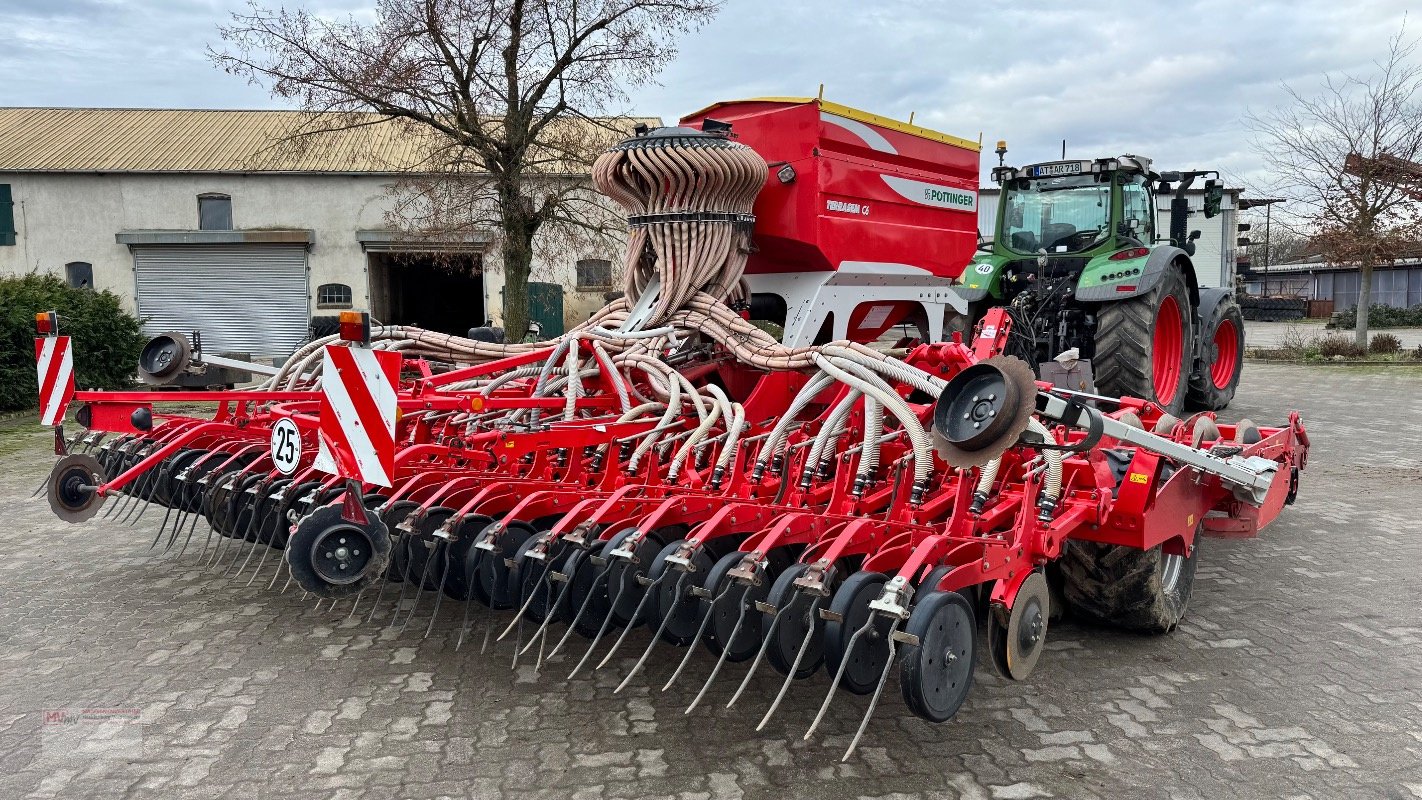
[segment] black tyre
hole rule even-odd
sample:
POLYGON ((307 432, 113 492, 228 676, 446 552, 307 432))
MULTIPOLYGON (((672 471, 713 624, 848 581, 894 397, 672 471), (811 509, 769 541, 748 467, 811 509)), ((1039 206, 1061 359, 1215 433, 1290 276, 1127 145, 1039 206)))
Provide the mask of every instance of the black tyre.
POLYGON ((1154 401, 1170 412, 1178 414, 1183 410, 1192 360, 1192 325, 1190 295, 1184 274, 1179 268, 1170 268, 1153 290, 1137 297, 1101 305, 1097 318, 1093 366, 1098 390, 1105 395, 1132 396, 1154 401))
POLYGON ((844 669, 840 676, 840 686, 851 693, 863 695, 874 691, 889 655, 888 634, 893 621, 884 615, 875 615, 872 624, 870 603, 878 599, 889 579, 883 573, 859 571, 848 577, 835 593, 830 606, 833 617, 825 623, 825 665, 832 674, 839 673, 842 664, 844 669))
POLYGON ((1227 300, 1218 304, 1200 328, 1205 345, 1198 374, 1191 379, 1187 396, 1187 405, 1194 410, 1220 410, 1226 408, 1235 394, 1242 371, 1245 342, 1242 310, 1232 301, 1227 300))
POLYGON ((919 644, 905 646, 900 666, 901 688, 906 702, 913 714, 935 723, 945 722, 957 713, 972 686, 977 642, 975 614, 968 599, 959 593, 932 591, 914 607, 905 631, 918 638, 919 644))
POLYGON ((366 525, 357 525, 342 519, 340 505, 323 507, 305 517, 296 527, 286 551, 286 557, 293 577, 302 588, 320 597, 337 598, 355 595, 381 577, 385 572, 390 550, 390 541, 386 528, 377 516, 371 514, 366 525))
POLYGON ((1195 547, 1189 556, 1167 555, 1158 547, 1144 551, 1122 546, 1071 540, 1066 541, 1059 561, 1063 578, 1063 593, 1073 615, 1086 621, 1142 633, 1161 634, 1172 631, 1184 616, 1191 595, 1202 535, 1197 531, 1195 547))

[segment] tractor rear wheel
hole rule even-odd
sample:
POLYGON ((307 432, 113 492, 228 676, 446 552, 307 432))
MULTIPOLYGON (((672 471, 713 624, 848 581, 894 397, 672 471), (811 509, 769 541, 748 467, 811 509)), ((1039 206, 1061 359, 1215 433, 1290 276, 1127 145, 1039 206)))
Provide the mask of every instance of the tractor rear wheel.
POLYGON ((1140 296, 1103 305, 1097 316, 1094 369, 1098 390, 1105 395, 1132 396, 1154 401, 1171 413, 1178 414, 1183 410, 1192 360, 1190 293, 1183 272, 1172 266, 1153 290, 1140 296))
POLYGON ((1202 410, 1220 410, 1226 408, 1233 397, 1239 382, 1243 364, 1244 342, 1243 315, 1238 305, 1230 299, 1218 304, 1201 327, 1201 335, 1208 346, 1204 348, 1206 358, 1199 375, 1190 381, 1187 401, 1191 408, 1202 410))
POLYGON ((1064 580, 1063 593, 1073 615, 1086 621, 1147 634, 1164 634, 1174 629, 1184 616, 1192 592, 1202 531, 1196 531, 1195 546, 1188 556, 1166 554, 1160 546, 1144 551, 1129 547, 1074 540, 1065 541, 1059 562, 1064 580))

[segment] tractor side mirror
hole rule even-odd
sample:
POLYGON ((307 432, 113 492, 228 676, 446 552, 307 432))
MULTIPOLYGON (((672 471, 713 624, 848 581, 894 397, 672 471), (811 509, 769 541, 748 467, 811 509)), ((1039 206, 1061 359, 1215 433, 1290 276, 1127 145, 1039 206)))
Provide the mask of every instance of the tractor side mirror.
POLYGON ((1126 221, 1127 229, 1133 232, 1139 229, 1140 225, 1140 220, 1135 218, 1131 218, 1126 221))
POLYGON ((1188 236, 1188 241, 1193 242, 1201 238, 1202 235, 1200 230, 1197 229, 1190 232, 1188 236))
POLYGON ((1224 192, 1222 183, 1217 180, 1211 179, 1206 181, 1204 189, 1204 216, 1208 219, 1221 214, 1223 196, 1224 192))

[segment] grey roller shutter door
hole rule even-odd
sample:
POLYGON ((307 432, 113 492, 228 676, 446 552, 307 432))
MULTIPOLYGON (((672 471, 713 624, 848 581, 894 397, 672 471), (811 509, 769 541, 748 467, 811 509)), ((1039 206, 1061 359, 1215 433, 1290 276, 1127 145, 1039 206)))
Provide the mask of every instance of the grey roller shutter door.
POLYGON ((255 358, 288 356, 308 337, 309 313, 306 250, 303 245, 231 245, 133 246, 137 305, 146 332, 153 334, 169 331, 201 331, 203 349, 213 352, 248 352, 255 358))

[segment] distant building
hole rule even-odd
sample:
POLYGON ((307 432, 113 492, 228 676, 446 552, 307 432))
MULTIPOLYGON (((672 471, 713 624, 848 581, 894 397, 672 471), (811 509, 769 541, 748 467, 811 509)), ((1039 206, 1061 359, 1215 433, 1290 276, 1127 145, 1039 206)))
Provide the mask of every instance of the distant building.
MULTIPOLYGON (((313 317, 331 316, 347 308, 369 309, 379 322, 419 325, 456 334, 501 317, 503 278, 491 232, 479 231, 437 242, 412 241, 388 227, 392 185, 426 156, 397 127, 371 114, 372 125, 321 135, 320 144, 296 153, 276 146, 299 120, 298 111, 0 108, 0 276, 44 271, 65 277, 72 285, 112 290, 143 319, 148 332, 201 330, 208 348, 280 358, 308 338, 313 317)), ((535 260, 531 300, 545 333, 557 333, 602 305, 615 283, 616 246, 595 251, 540 253, 535 260)), ((585 174, 548 176, 548 180, 588 181, 585 174)))
MULTIPOLYGON (((1298 297, 1316 301, 1330 301, 1333 312, 1356 308, 1361 276, 1356 263, 1330 263, 1319 255, 1299 262, 1264 266, 1255 265, 1249 272, 1246 287, 1250 295, 1298 297)), ((1371 290, 1371 304, 1408 308, 1422 304, 1422 256, 1400 259, 1374 267, 1371 290)))

